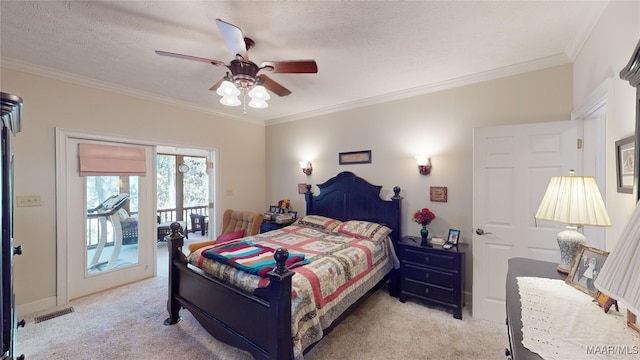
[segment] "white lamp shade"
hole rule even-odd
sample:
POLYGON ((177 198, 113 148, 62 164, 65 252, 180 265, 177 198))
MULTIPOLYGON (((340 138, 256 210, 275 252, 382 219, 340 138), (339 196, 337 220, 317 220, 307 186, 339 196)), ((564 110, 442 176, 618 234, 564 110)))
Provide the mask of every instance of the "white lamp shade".
POLYGON ((583 225, 600 226, 612 226, 599 190, 594 178, 590 176, 561 176, 551 178, 547 190, 535 215, 535 219, 542 219, 579 226, 583 225))
POLYGON ((427 165, 430 161, 430 160, 429 156, 423 155, 418 155, 420 156, 416 156, 417 165, 423 166, 427 165))
POLYGON ((630 311, 637 315, 640 315, 640 206, 637 205, 631 218, 626 225, 614 249, 610 253, 596 279, 593 285, 601 292, 625 305, 630 311))
POLYGON ((267 108, 268 106, 269 105, 265 101, 252 99, 249 103, 248 105, 253 108, 267 108))
POLYGON ((258 85, 252 88, 248 93, 248 95, 253 99, 251 100, 265 101, 270 99, 271 98, 265 87, 261 85, 258 85))
POLYGON ((224 97, 236 97, 240 95, 240 91, 234 84, 229 81, 225 80, 221 84, 216 91, 217 94, 224 97))
POLYGON ((238 96, 225 96, 220 99, 220 103, 227 106, 237 106, 241 105, 241 101, 236 97, 238 96))

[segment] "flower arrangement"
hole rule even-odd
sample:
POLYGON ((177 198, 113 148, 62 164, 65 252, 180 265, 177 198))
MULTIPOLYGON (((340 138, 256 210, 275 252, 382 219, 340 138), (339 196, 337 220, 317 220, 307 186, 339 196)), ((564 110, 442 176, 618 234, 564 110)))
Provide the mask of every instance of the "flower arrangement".
POLYGON ((412 221, 420 224, 424 226, 429 224, 432 220, 436 218, 435 214, 432 212, 427 208, 424 208, 415 212, 414 212, 413 216, 412 221))
POLYGON ((278 202, 278 207, 283 210, 285 210, 289 208, 290 206, 290 200, 288 199, 283 199, 278 202))

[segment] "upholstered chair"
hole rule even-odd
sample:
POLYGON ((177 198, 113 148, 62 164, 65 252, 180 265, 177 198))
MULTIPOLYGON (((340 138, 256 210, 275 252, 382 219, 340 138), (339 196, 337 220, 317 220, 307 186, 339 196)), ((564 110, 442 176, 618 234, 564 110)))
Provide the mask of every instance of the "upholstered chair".
MULTIPOLYGON (((260 228, 263 221, 263 214, 246 211, 239 211, 230 209, 226 209, 223 215, 222 231, 220 236, 244 230, 244 236, 249 236, 257 234, 260 232, 260 228)), ((216 243, 216 240, 212 240, 189 244, 188 247, 189 251, 192 252, 202 247, 212 245, 216 243)))
POLYGON ((237 231, 243 229, 245 230, 245 236, 249 236, 257 234, 260 232, 260 228, 263 220, 263 213, 255 213, 247 211, 239 211, 228 209, 224 212, 222 230, 221 234, 225 234, 237 231))

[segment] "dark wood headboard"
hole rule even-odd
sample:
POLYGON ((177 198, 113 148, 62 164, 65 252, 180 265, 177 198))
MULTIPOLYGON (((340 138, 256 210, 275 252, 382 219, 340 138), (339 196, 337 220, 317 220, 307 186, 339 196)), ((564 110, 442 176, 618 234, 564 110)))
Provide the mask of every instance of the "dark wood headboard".
POLYGON ((374 185, 350 172, 342 172, 321 184, 317 185, 320 190, 319 194, 314 196, 311 190, 311 185, 307 185, 307 190, 305 194, 306 204, 306 215, 320 215, 343 221, 350 220, 358 220, 376 222, 385 225, 393 230, 390 236, 394 242, 400 241, 401 231, 401 201, 400 190, 397 186, 393 188, 394 194, 390 200, 384 200, 380 198, 381 186, 374 185))

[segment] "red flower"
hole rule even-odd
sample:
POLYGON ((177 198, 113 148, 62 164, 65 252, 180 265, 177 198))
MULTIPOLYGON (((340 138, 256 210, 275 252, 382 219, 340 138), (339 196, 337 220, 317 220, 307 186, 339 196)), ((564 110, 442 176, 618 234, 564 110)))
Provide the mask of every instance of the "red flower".
POLYGON ((278 202, 278 207, 282 209, 288 209, 290 206, 290 200, 288 199, 283 199, 278 202))
POLYGON ((422 225, 428 225, 432 220, 436 218, 435 214, 432 212, 427 208, 423 208, 423 209, 416 211, 413 215, 412 221, 413 221, 422 225))

